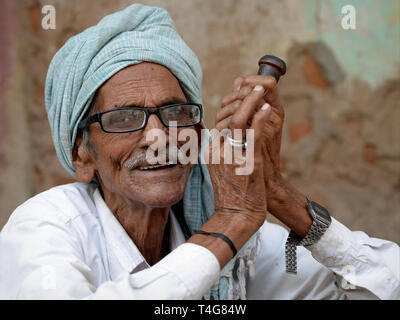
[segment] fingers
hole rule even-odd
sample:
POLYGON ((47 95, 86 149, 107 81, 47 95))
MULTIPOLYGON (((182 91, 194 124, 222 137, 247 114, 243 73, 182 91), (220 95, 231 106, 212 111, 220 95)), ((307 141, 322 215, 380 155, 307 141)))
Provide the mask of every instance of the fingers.
POLYGON ((241 87, 244 80, 244 78, 242 77, 238 77, 234 80, 233 84, 232 91, 237 92, 235 91, 239 91, 241 87))
POLYGON ((272 125, 274 128, 279 129, 282 127, 283 123, 283 117, 282 117, 278 114, 279 110, 278 112, 272 105, 272 111, 270 116, 268 120, 268 123, 272 125))
POLYGON ((236 100, 236 101, 219 110, 216 116, 216 121, 217 123, 230 116, 236 112, 239 108, 242 102, 242 100, 236 100))
POLYGON ((245 77, 237 77, 233 83, 233 92, 224 97, 221 108, 216 117, 216 129, 221 130, 228 128, 231 130, 236 129, 241 129, 243 139, 245 129, 251 126, 255 114, 266 101, 271 107, 270 115, 268 118, 268 122, 264 124, 265 131, 270 131, 279 134, 283 125, 284 111, 281 105, 276 84, 276 79, 270 76, 250 75, 245 77), (261 85, 264 88, 263 97, 256 102, 252 100, 260 97, 254 94, 254 88, 261 85))
POLYGON ((270 104, 266 103, 261 107, 262 108, 258 111, 257 111, 253 118, 252 126, 251 127, 254 131, 255 146, 259 141, 259 139, 262 139, 264 131, 265 131, 265 124, 268 120, 272 113, 272 108, 270 104))
POLYGON ((243 79, 242 86, 244 86, 249 85, 253 87, 257 85, 262 85, 266 90, 265 100, 272 106, 278 110, 282 109, 280 101, 277 87, 277 83, 275 78, 271 76, 251 75, 249 75, 243 79))
POLYGON ((226 128, 228 128, 229 124, 231 120, 232 116, 230 116, 220 121, 216 124, 216 129, 220 131, 221 131, 226 128))
MULTIPOLYGON (((246 97, 248 95, 253 91, 253 87, 249 86, 239 88, 237 92, 233 92, 224 97, 222 104, 222 108, 217 112, 216 119, 216 128, 220 130, 224 128, 228 128, 229 123, 232 115, 240 108, 242 102, 246 97)), ((243 78, 239 77, 235 80, 238 84, 243 78)), ((235 83, 233 86, 235 87, 235 83)))
POLYGON ((234 129, 241 129, 242 135, 243 136, 248 125, 257 109, 262 105, 264 93, 265 91, 263 87, 258 84, 252 91, 251 93, 244 98, 239 108, 235 112, 232 116, 228 126, 232 133, 234 129))
POLYGON ((263 167, 262 163, 266 160, 263 157, 264 152, 262 151, 266 148, 264 136, 265 136, 265 124, 270 116, 272 112, 271 106, 266 102, 261 108, 261 109, 257 111, 253 118, 252 125, 250 129, 254 130, 254 160, 254 169, 259 168, 259 170, 254 170, 253 174, 254 173, 258 174, 263 167))
POLYGON ((249 75, 245 77, 238 77, 234 80, 233 85, 233 92, 225 96, 222 101, 222 109, 228 106, 237 100, 243 100, 251 91, 256 85, 262 85, 265 89, 265 101, 269 103, 272 107, 278 111, 277 114, 282 117, 284 116, 283 108, 282 108, 278 92, 277 85, 275 78, 271 76, 249 75))
POLYGON ((221 105, 222 107, 223 108, 237 100, 242 100, 248 95, 252 92, 253 88, 252 86, 244 86, 242 85, 238 91, 234 91, 223 97, 221 105))

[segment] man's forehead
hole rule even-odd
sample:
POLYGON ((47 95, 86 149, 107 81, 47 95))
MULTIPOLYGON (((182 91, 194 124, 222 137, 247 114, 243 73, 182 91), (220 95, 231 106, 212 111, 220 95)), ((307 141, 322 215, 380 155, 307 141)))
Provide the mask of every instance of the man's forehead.
POLYGON ((180 86, 179 82, 169 69, 159 64, 145 62, 139 64, 130 66, 123 69, 118 72, 103 84, 98 90, 95 97, 94 102, 98 109, 120 107, 129 105, 146 106, 153 107, 173 103, 186 102, 187 100, 180 86))
POLYGON ((109 80, 105 82, 105 84, 110 82, 114 83, 116 82, 123 81, 127 77, 135 79, 150 79, 155 76, 166 77, 173 77, 175 78, 171 71, 166 67, 162 65, 150 62, 141 62, 141 63, 128 66, 122 69, 112 76, 109 80))

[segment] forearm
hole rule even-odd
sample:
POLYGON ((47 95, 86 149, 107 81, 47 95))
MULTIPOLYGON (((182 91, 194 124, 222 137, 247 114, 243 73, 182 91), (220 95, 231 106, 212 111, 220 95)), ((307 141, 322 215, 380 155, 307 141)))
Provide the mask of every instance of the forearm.
MULTIPOLYGON (((312 224, 312 220, 306 208, 307 201, 305 196, 289 185, 282 180, 280 183, 270 187, 266 195, 268 204, 268 211, 297 234, 302 237, 306 235, 312 224)), ((234 244, 238 251, 258 229, 261 226, 256 223, 250 223, 239 217, 235 217, 233 213, 216 213, 200 228, 205 231, 221 233, 228 237, 234 244)), ((217 258, 222 269, 233 256, 232 251, 227 243, 222 239, 208 235, 194 234, 187 242, 200 245, 210 250, 217 258)))
MULTIPOLYGON (((221 233, 228 237, 233 243, 236 249, 239 250, 259 228, 261 225, 250 223, 239 217, 235 217, 233 213, 214 213, 212 217, 201 227, 201 230, 209 232, 214 232, 221 233)), ((211 251, 216 257, 220 265, 221 269, 233 258, 233 254, 229 245, 222 239, 213 236, 200 234, 194 234, 187 242, 200 245, 211 251)))
POLYGON ((268 211, 274 216, 297 234, 302 237, 306 235, 312 224, 312 219, 306 208, 307 202, 306 197, 282 179, 279 182, 271 183, 267 189, 266 196, 268 203, 268 211))

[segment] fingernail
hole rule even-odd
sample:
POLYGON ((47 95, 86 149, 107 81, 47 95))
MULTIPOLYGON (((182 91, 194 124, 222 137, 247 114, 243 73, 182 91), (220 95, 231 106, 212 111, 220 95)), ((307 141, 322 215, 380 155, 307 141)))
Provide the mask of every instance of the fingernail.
POLYGON ((271 107, 269 103, 265 103, 262 107, 261 110, 266 110, 271 107))
POLYGON ((257 85, 256 88, 255 86, 253 90, 256 91, 264 91, 264 89, 261 85, 257 85))

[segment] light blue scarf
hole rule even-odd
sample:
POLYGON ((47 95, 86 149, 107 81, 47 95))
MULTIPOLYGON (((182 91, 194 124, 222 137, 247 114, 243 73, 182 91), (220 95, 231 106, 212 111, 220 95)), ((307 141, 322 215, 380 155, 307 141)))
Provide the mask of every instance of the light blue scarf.
MULTIPOLYGON (((72 151, 77 132, 78 123, 87 111, 98 88, 113 75, 125 67, 145 61, 157 63, 165 66, 176 76, 188 100, 201 104, 201 88, 202 74, 200 64, 196 56, 178 34, 169 15, 164 9, 134 4, 123 10, 105 17, 96 25, 69 39, 53 58, 47 74, 45 93, 45 103, 54 143, 58 158, 62 165, 72 176, 76 177, 75 170, 72 161, 72 151)), ((208 220, 214 211, 213 189, 206 164, 193 166, 184 196, 184 212, 187 223, 191 230, 200 228, 204 222, 208 220)), ((209 292, 205 298, 220 299, 232 299, 245 298, 246 269, 250 270, 256 254, 256 237, 253 237, 224 268, 221 272, 220 280, 209 292)))

